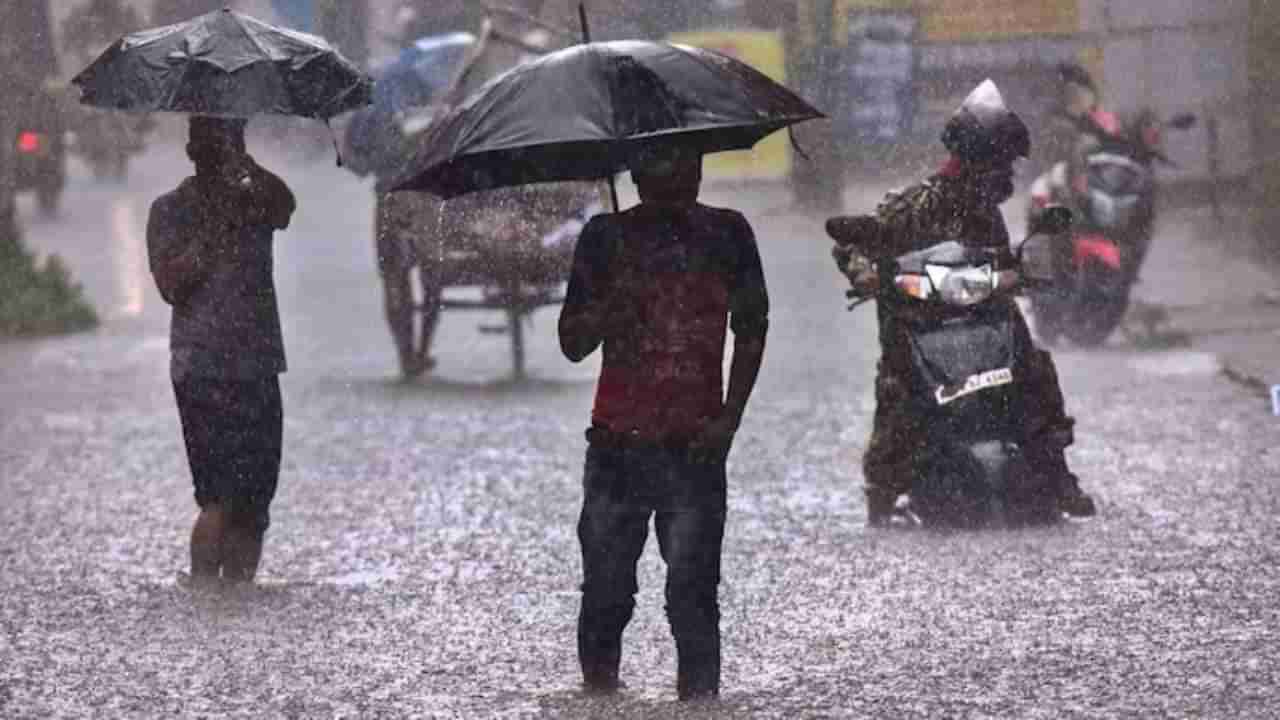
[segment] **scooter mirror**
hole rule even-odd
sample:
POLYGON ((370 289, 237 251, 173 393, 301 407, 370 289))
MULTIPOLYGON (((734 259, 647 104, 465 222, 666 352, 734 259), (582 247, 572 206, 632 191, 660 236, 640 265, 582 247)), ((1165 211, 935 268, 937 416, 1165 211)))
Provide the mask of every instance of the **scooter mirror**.
POLYGON ((1054 244, 1062 239, 1055 236, 1043 234, 1031 234, 1024 241, 1018 249, 1017 256, 1022 277, 1027 284, 1035 286, 1041 286, 1052 285, 1054 274, 1055 257, 1054 244))
POLYGON ((1168 121, 1167 125, 1171 128, 1179 130, 1187 130, 1193 127, 1197 124, 1197 119, 1195 115, 1191 113, 1181 113, 1176 115, 1168 121))
POLYGON ((1043 234, 1048 235, 1056 235, 1066 232, 1071 228, 1073 221, 1073 213, 1069 208, 1059 205, 1050 205, 1039 212, 1029 227, 1029 235, 1043 234))

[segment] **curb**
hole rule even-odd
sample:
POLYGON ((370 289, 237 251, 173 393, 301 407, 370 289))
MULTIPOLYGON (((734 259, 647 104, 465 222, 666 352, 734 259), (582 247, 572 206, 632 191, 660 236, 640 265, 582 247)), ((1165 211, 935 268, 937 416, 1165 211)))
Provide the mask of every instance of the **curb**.
POLYGON ((1222 374, 1235 383, 1249 389, 1256 390, 1268 396, 1270 395, 1270 386, 1260 375, 1242 365, 1233 362, 1228 355, 1218 354, 1222 374))

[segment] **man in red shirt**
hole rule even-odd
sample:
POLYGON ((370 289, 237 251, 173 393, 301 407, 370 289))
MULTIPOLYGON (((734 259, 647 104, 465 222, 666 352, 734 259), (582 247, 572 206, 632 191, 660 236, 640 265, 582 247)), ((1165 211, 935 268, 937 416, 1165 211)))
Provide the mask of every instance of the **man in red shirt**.
POLYGON ((579 655, 587 689, 606 692, 618 688, 622 633, 633 612, 637 564, 647 539, 649 517, 654 514, 660 552, 667 564, 666 609, 679 654, 677 688, 681 699, 716 696, 719 690, 720 656, 718 588, 726 503, 725 461, 760 368, 768 324, 768 299, 759 255, 750 225, 739 212, 700 205, 701 155, 669 148, 645 153, 631 164, 641 203, 628 211, 594 217, 581 232, 559 328, 562 350, 575 363, 602 346, 603 360, 592 417, 584 475, 584 502, 578 529, 583 558, 582 602, 578 628, 579 655), (735 336, 727 394, 722 375, 725 340, 730 327, 735 336))

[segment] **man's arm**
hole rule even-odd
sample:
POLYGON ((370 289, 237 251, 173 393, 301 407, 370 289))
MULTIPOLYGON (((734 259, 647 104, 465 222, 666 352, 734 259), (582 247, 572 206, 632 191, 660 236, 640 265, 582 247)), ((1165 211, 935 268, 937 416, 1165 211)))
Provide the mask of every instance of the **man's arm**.
POLYGON ((178 222, 167 198, 161 198, 151 205, 146 232, 150 268, 161 296, 169 305, 182 305, 206 278, 211 270, 210 251, 215 239, 212 233, 185 231, 178 222))
POLYGON ((832 253, 839 270, 857 284, 856 278, 866 276, 868 268, 874 261, 894 257, 918 249, 914 243, 931 232, 927 229, 947 221, 936 191, 925 182, 902 191, 890 193, 872 214, 831 217, 826 223, 826 232, 837 243, 832 253))
POLYGON ((733 419, 735 429, 740 422, 755 385, 762 362, 769 322, 769 301, 762 263, 754 234, 746 219, 740 217, 741 255, 730 302, 730 323, 735 338, 725 408, 733 419))
POLYGON ((245 207, 245 214, 248 225, 267 225, 277 230, 286 229, 296 208, 295 197, 284 181, 273 173, 255 164, 250 174, 251 185, 247 192, 245 207))
POLYGON ((735 430, 740 425, 747 404, 755 386, 762 363, 766 342, 766 330, 762 328, 758 331, 745 335, 735 333, 728 389, 726 394, 725 409, 735 430))
POLYGON ((768 326, 769 301, 759 254, 752 230, 745 219, 739 216, 738 240, 741 249, 730 296, 730 322, 734 340, 728 385, 723 412, 709 424, 694 443, 694 447, 709 451, 709 457, 723 459, 730 448, 734 435, 741 423, 747 404, 754 389, 763 360, 768 326))
POLYGON ((608 304, 607 272, 610 261, 611 238, 605 217, 597 215, 583 228, 576 245, 565 301, 559 318, 558 329, 562 352, 571 362, 579 362, 596 350, 612 328, 608 304))
POLYGON ((870 258, 880 252, 884 227, 876 216, 871 215, 833 216, 825 222, 826 232, 836 243, 832 249, 832 256, 837 268, 850 282, 859 295, 873 295, 879 281, 870 258))

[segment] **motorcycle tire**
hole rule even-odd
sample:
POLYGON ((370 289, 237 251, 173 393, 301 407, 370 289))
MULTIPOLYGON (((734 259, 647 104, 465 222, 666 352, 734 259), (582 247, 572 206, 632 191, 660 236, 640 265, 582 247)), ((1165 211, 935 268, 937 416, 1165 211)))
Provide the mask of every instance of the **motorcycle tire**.
POLYGON ((1127 297, 1096 297, 1083 299, 1076 304, 1072 318, 1062 326, 1063 334, 1075 345, 1086 348, 1095 348, 1104 344, 1118 326, 1127 309, 1128 301, 1127 297))
POLYGON ((1092 264, 1086 264, 1079 274, 1072 296, 1067 299, 1068 307, 1061 331, 1073 344, 1085 348, 1095 348, 1103 345, 1119 325, 1128 307, 1130 283, 1127 278, 1117 276, 1115 271, 1092 264))
POLYGON ((1047 346, 1056 345, 1063 333, 1065 305, 1064 300, 1054 297, 1047 292, 1030 296, 1030 310, 1034 323, 1033 327, 1035 335, 1039 342, 1047 346))

